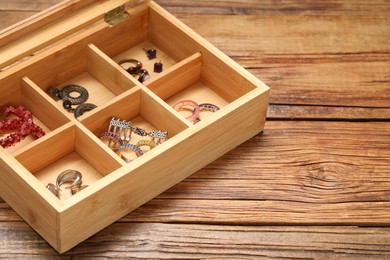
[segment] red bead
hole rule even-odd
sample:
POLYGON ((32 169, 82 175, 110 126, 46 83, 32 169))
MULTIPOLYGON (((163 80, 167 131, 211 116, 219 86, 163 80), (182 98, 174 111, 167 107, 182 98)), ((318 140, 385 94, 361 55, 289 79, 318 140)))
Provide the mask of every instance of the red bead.
POLYGON ((33 122, 33 117, 32 113, 25 108, 21 106, 16 107, 12 106, 8 106, 3 108, 3 113, 5 116, 14 115, 19 118, 13 119, 7 119, 0 122, 0 131, 18 129, 16 131, 5 138, 0 140, 0 144, 3 148, 7 148, 12 146, 16 143, 21 141, 27 136, 31 134, 39 138, 45 135, 44 130, 33 122))

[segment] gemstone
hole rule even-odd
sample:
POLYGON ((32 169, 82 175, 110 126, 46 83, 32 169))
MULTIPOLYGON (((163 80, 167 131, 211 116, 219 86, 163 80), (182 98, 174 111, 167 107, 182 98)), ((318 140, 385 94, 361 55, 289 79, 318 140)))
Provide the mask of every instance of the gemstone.
POLYGON ((154 49, 148 49, 150 50, 146 50, 147 58, 148 56, 149 60, 155 59, 157 55, 157 51, 154 49))
POLYGON ((158 62, 154 63, 154 72, 159 73, 161 73, 163 70, 163 64, 161 62, 158 62))
POLYGON ((133 131, 134 131, 135 134, 142 136, 146 136, 147 134, 147 133, 144 129, 137 127, 135 127, 133 131))
POLYGON ((43 129, 38 126, 34 124, 33 119, 32 113, 25 108, 21 106, 8 106, 3 108, 4 113, 3 114, 7 116, 14 115, 19 118, 13 119, 7 119, 0 122, 0 130, 8 130, 15 129, 16 131, 5 138, 0 140, 0 145, 5 148, 7 148, 22 140, 27 136, 31 134, 35 135, 37 138, 41 137, 46 134, 43 129))

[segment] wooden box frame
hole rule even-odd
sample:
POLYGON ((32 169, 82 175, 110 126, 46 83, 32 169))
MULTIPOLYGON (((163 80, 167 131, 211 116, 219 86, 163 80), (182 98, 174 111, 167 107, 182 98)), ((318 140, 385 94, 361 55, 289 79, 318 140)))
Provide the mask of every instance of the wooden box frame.
POLYGON ((4 68, 0 74, 0 105, 23 105, 33 113, 35 122, 46 130, 46 135, 40 139, 28 138, 9 149, 0 148, 0 196, 59 253, 64 252, 158 195, 235 147, 263 130, 268 103, 269 91, 268 87, 170 14, 153 1, 144 1, 126 6, 129 17, 118 24, 110 25, 103 20, 103 15, 117 5, 126 4, 125 0, 99 1, 82 0, 59 5, 57 9, 15 28, 5 31, 0 39, 0 65, 4 68), (97 137, 105 130, 112 117, 130 120, 140 125, 168 131, 169 139, 130 163, 124 161, 97 137), (61 107, 61 102, 53 100, 47 93, 52 86, 63 86, 69 83, 81 84, 90 91, 90 102, 97 104, 97 108, 76 119, 61 107), (75 168, 83 173, 83 180, 89 187, 64 200, 58 199, 45 187, 47 183, 54 182, 58 173, 67 168, 75 168), (147 70, 152 71, 154 60, 148 61, 142 48, 157 48, 158 58, 165 65, 162 74, 151 73, 151 79, 141 83, 116 63, 121 59, 128 57, 143 60, 147 70), (198 124, 189 123, 183 115, 172 108, 173 104, 182 99, 189 99, 217 104, 221 109, 214 113, 207 113, 198 124))

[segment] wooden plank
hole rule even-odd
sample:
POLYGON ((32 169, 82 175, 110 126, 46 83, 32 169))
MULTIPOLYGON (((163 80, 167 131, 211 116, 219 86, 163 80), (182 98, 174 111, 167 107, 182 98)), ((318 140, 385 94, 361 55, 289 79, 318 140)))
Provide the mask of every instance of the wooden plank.
POLYGON ((387 15, 373 15, 364 19, 357 15, 336 16, 322 15, 315 16, 281 15, 221 15, 205 14, 181 15, 177 17, 271 87, 272 91, 270 102, 276 104, 307 104, 343 106, 384 107, 389 107, 390 79, 389 55, 390 42, 386 39, 390 38, 390 20, 387 15))
MULTIPOLYGON (((288 200, 280 199, 265 199, 263 201, 259 199, 247 200, 214 200, 202 199, 198 200, 190 199, 178 199, 154 200, 121 219, 122 222, 148 222, 171 223, 197 223, 223 225, 315 225, 347 225, 370 226, 390 226, 389 222, 390 216, 390 202, 356 202, 334 203, 324 203, 296 202, 292 199, 288 200)), ((275 187, 274 192, 276 197, 278 193, 275 187)))
MULTIPOLYGON (((390 10, 390 6, 387 0, 378 0, 367 2, 362 2, 358 0, 326 1, 316 0, 308 2, 304 2, 291 0, 286 0, 281 3, 276 3, 272 1, 265 1, 260 3, 256 0, 236 1, 217 0, 215 1, 201 0, 194 2, 183 0, 156 0, 156 2, 174 13, 200 13, 237 14, 265 14, 269 13, 274 14, 296 14, 315 15, 320 14, 335 15, 339 14, 346 15, 360 14, 358 15, 384 14, 390 10)), ((28 2, 21 0, 2 0, 2 4, 0 10, 11 11, 15 10, 36 11, 40 11, 50 7, 62 1, 63 0, 37 0, 33 2, 28 2)))
POLYGON ((27 12, 38 12, 45 9, 49 8, 56 4, 60 2, 62 0, 43 0, 27 1, 3 0, 1 2, 0 11, 15 11, 15 10, 27 12))
POLYGON ((82 259, 94 257, 102 258, 120 258, 171 259, 194 259, 209 258, 240 259, 279 258, 307 259, 311 258, 334 259, 387 259, 390 254, 390 233, 388 229, 380 228, 334 227, 288 227, 225 226, 199 225, 183 224, 135 223, 131 224, 121 223, 115 223, 72 250, 60 256, 52 249, 35 233, 24 223, 0 224, 0 234, 2 241, 0 248, 3 257, 15 259, 21 256, 30 259, 82 259), (25 246, 19 246, 21 240, 25 246))
POLYGON ((333 120, 356 121, 390 121, 390 108, 370 107, 348 107, 336 106, 306 105, 292 105, 270 104, 268 108, 267 115, 267 119, 279 119, 292 120, 296 119, 303 120, 333 120))
MULTIPOLYGON (((311 200, 329 200, 329 207, 357 207, 363 204, 363 211, 354 210, 361 215, 373 204, 373 212, 383 202, 388 210, 388 195, 384 190, 388 182, 388 123, 379 123, 279 122, 268 122, 264 134, 252 139, 197 173, 183 183, 176 186, 136 212, 125 217, 121 222, 155 221, 172 222, 206 221, 218 217, 211 208, 223 204, 218 212, 225 222, 229 218, 222 211, 235 207, 230 221, 239 220, 236 231, 225 225, 211 228, 201 225, 189 225, 116 223, 67 254, 76 258, 80 255, 113 257, 180 258, 226 257, 239 258, 285 257, 302 258, 389 258, 389 232, 387 228, 324 227, 258 227, 254 233, 242 226, 250 216, 239 219, 238 215, 252 205, 260 205, 262 197, 280 207, 275 197, 279 192, 264 188, 264 182, 279 181, 282 195, 305 196, 304 185, 299 186, 299 178, 312 181, 307 188, 311 200), (358 203, 352 203, 353 194, 357 194, 358 203), (338 194, 337 198, 329 197, 327 193, 338 194), (207 213, 201 216, 202 205, 207 213), (293 181, 291 189, 287 181, 293 181), (212 193, 211 199, 203 200, 212 193), (252 192, 256 199, 250 200, 252 192), (355 189, 354 193, 346 194, 355 189)), ((389 1, 301 1, 287 0, 277 4, 273 1, 211 1, 201 0, 196 2, 172 0, 156 0, 213 43, 272 87, 271 106, 268 115, 273 118, 330 119, 352 119, 388 120, 388 82, 389 68, 388 21, 389 1), (234 16, 216 19, 220 24, 214 24, 211 14, 229 14, 234 16), (280 31, 288 22, 297 20, 289 25, 290 31, 280 31), (307 104, 311 106, 288 106, 288 104, 307 104), (262 31, 251 33, 254 26, 262 31), (314 28, 320 21, 324 28, 314 28), (317 51, 322 47, 328 51, 323 53, 317 51), (225 21, 230 24, 218 27, 225 21), (261 37, 267 32, 268 38, 261 37)), ((59 256, 43 240, 24 223, 10 223, 21 219, 4 203, 0 203, 1 238, 5 241, 0 248, 1 257, 55 258, 59 256)), ((312 216, 318 204, 306 203, 313 213, 298 212, 296 216, 312 216)), ((286 203, 283 210, 297 210, 300 203, 292 201, 286 203)), ((276 207, 251 211, 259 216, 269 210, 278 213, 276 207)), ((319 208, 325 219, 325 205, 319 208)), ((0 28, 4 24, 0 15, 0 28)))
POLYGON ((323 1, 319 0, 303 1, 288 0, 280 1, 263 1, 253 0, 237 1, 217 0, 215 1, 201 0, 195 2, 183 0, 157 0, 155 1, 168 10, 176 15, 183 14, 203 13, 208 14, 228 14, 243 15, 254 14, 259 15, 272 14, 295 15, 356 15, 356 14, 364 16, 371 15, 387 15, 390 10, 389 2, 385 0, 377 0, 368 2, 364 2, 357 0, 343 0, 323 1))
POLYGON ((135 219, 142 221, 161 221, 174 222, 183 219, 187 222, 248 223, 265 224, 270 223, 287 224, 329 224, 390 225, 390 198, 388 193, 390 180, 389 171, 390 152, 387 148, 390 141, 389 129, 390 123, 312 122, 280 122, 268 121, 264 133, 250 140, 195 174, 189 179, 160 196, 163 201, 155 200, 135 212, 135 219), (139 218, 146 215, 151 219, 139 218))
POLYGON ((33 15, 37 13, 36 12, 32 12, 16 11, 8 11, 0 10, 0 30, 2 30, 8 27, 13 25, 18 22, 19 22, 24 19, 33 15))
POLYGON ((56 4, 62 0, 42 0, 32 1, 10 0, 2 0, 0 7, 0 31, 6 28, 14 25, 22 20, 30 18, 34 15, 43 10, 51 7, 56 4))

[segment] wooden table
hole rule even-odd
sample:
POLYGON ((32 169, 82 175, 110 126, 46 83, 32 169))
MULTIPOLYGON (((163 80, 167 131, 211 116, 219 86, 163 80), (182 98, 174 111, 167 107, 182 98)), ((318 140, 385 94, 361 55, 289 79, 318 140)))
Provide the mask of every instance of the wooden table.
MULTIPOLYGON (((251 258, 311 258, 390 259, 390 4, 388 0, 276 1, 241 0, 237 1, 205 1, 156 0, 156 1, 271 87, 271 98, 265 131, 230 152, 210 165, 92 237, 65 254, 60 256, 15 213, 7 204, 0 200, 0 257, 13 258, 77 259, 89 256, 107 258, 251 258)), ((3 28, 59 2, 55 0, 24 1, 20 0, 0 0, 0 27, 3 28)))

